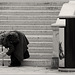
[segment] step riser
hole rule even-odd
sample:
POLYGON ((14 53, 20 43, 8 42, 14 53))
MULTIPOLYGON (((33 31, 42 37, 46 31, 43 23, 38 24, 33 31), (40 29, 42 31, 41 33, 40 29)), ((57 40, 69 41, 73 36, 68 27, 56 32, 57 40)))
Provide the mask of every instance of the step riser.
POLYGON ((13 21, 9 20, 11 21, 8 20, 6 21, 0 21, 0 25, 49 25, 55 22, 57 20, 48 20, 50 21, 46 20, 48 21, 44 20, 43 21, 41 20, 42 21, 39 20, 35 21, 37 20, 32 21, 34 20, 29 21, 31 20, 25 20, 19 21, 21 20, 16 21, 18 20, 13 21))
POLYGON ((39 38, 38 34, 36 37, 32 36, 31 37, 27 36, 26 37, 28 38, 29 42, 53 42, 53 36, 49 37, 49 36, 44 37, 40 36, 39 38))
POLYGON ((32 55, 31 54, 30 59, 49 59, 53 56, 51 55, 32 55))
POLYGON ((53 15, 59 15, 59 12, 0 12, 1 15, 50 15, 48 16, 53 15))
POLYGON ((25 33, 27 35, 53 35, 53 32, 51 31, 23 31, 23 33, 25 33))
POLYGON ((34 39, 36 38, 32 39, 27 39, 31 42, 53 42, 52 38, 48 39, 42 39, 44 38, 40 39, 34 39))
POLYGON ((44 37, 41 36, 40 38, 37 34, 37 37, 32 36, 30 37, 27 36, 28 40, 31 42, 53 42, 53 36, 49 37, 48 36, 44 37))
MULTIPOLYGON (((51 31, 29 31, 17 30, 22 32, 26 35, 52 35, 54 33, 51 31)), ((1 31, 12 31, 10 30, 0 30, 1 31)))
MULTIPOLYGON (((22 66, 28 66, 41 67, 51 67, 51 58, 49 61, 43 60, 45 61, 30 61, 24 60, 24 62, 22 62, 22 66)), ((4 60, 4 65, 7 66, 10 64, 10 60, 4 60)), ((0 60, 0 64, 2 67, 2 60, 0 60)))
POLYGON ((22 12, 24 13, 27 12, 46 12, 44 13, 51 12, 60 12, 60 10, 55 10, 57 11, 53 10, 0 10, 0 12, 6 12, 4 13, 9 12, 9 13, 12 12, 20 12, 18 13, 22 12))
POLYGON ((0 16, 0 20, 56 20, 57 16, 45 16, 41 15, 43 16, 0 16))
POLYGON ((21 64, 24 66, 29 66, 42 67, 51 67, 51 59, 48 61, 26 61, 21 64))
POLYGON ((52 53, 54 51, 51 49, 28 49, 29 53, 52 53))
POLYGON ((16 25, 9 26, 11 25, 7 26, 9 25, 5 26, 7 25, 4 26, 0 25, 0 30, 9 30, 10 28, 10 30, 14 29, 21 30, 52 30, 51 26, 47 25, 49 26, 46 26, 42 25, 44 26, 38 25, 39 26, 35 25, 34 26, 32 25, 28 25, 30 26, 26 25, 21 26, 23 25, 15 26, 16 25))
POLYGON ((39 37, 40 36, 34 37, 35 36, 28 37, 27 35, 28 40, 31 42, 53 42, 53 36, 51 37, 46 36, 48 37, 41 37, 43 36, 39 37))
POLYGON ((53 47, 53 43, 31 43, 27 46, 32 47, 53 47))
POLYGON ((1 6, 59 6, 63 5, 64 2, 59 1, 57 2, 29 2, 31 3, 27 2, 0 2, 1 6))
POLYGON ((1 5, 0 8, 2 10, 60 10, 62 8, 60 7, 55 7, 57 6, 53 7, 49 7, 51 6, 45 7, 40 6, 42 7, 35 7, 37 6, 31 7, 33 6, 28 7, 30 6, 26 7, 25 5, 25 7, 21 6, 22 7, 18 6, 17 7, 9 6, 8 7, 4 6, 2 7, 1 5))
POLYGON ((58 0, 37 0, 39 1, 35 0, 12 0, 14 1, 10 0, 0 0, 0 2, 18 2, 22 3, 20 2, 25 3, 23 2, 28 3, 26 2, 31 3, 31 2, 34 3, 32 2, 37 3, 47 2, 45 3, 50 2, 56 2, 56 3, 60 2, 64 3, 62 2, 68 2, 68 0, 60 0, 62 1, 58 0))

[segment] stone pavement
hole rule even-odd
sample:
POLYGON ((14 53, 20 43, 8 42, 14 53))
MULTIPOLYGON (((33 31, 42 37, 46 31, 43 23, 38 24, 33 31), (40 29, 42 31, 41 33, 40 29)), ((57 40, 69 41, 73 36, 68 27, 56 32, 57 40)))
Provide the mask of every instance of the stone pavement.
POLYGON ((0 75, 5 74, 3 75, 7 74, 5 75, 10 74, 19 74, 30 75, 35 74, 39 74, 43 75, 41 74, 46 75, 67 75, 65 74, 70 75, 72 75, 70 74, 75 75, 75 72, 60 72, 57 70, 52 69, 45 67, 30 67, 26 66, 18 67, 10 67, 4 66, 0 66, 0 75))

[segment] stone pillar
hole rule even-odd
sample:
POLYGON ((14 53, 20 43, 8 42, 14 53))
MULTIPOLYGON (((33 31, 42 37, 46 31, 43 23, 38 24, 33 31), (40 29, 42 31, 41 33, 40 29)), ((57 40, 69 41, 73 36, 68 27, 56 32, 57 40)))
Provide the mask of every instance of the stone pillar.
POLYGON ((51 66, 52 65, 51 69, 52 68, 58 68, 59 66, 59 28, 56 26, 52 26, 53 32, 53 51, 52 62, 51 66))

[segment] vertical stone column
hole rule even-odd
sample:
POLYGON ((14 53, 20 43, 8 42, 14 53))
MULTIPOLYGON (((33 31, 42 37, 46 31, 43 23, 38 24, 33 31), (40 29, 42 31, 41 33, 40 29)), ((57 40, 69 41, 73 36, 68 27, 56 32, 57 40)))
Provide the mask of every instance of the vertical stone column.
POLYGON ((53 66, 50 68, 58 68, 59 66, 59 27, 55 26, 52 26, 53 32, 53 51, 52 62, 51 66, 53 66))

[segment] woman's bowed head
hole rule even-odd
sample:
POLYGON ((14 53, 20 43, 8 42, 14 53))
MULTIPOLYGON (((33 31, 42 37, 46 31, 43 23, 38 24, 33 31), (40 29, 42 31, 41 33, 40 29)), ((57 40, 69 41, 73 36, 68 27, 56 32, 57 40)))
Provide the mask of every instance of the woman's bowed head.
POLYGON ((13 31, 5 32, 6 31, 0 33, 0 45, 5 46, 3 47, 8 48, 8 51, 6 53, 2 53, 4 58, 6 55, 10 56, 11 62, 9 66, 10 67, 22 66, 21 65, 21 61, 22 63, 23 59, 26 59, 30 57, 28 50, 28 46, 26 46, 30 43, 29 42, 25 35, 23 35, 25 34, 19 31, 13 31))

